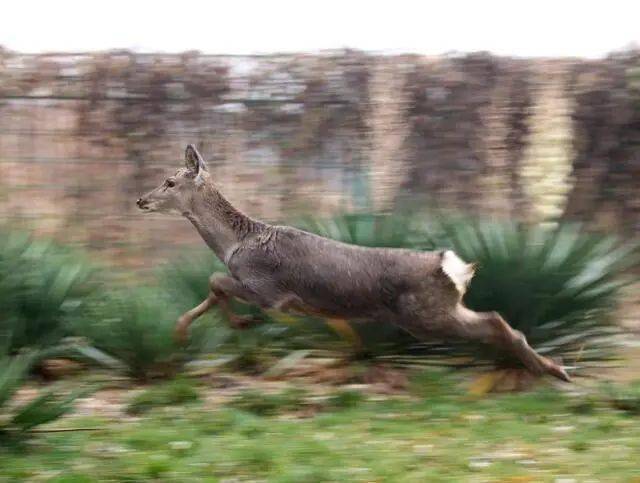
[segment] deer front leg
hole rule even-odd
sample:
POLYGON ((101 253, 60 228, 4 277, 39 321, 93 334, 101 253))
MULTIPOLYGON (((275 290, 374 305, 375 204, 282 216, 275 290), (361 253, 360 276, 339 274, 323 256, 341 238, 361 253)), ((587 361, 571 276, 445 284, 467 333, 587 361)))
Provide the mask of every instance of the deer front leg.
POLYGON ((221 310, 232 326, 237 329, 245 329, 262 322, 257 318, 238 316, 231 310, 230 301, 233 297, 248 303, 255 303, 258 305, 262 305, 258 299, 258 296, 236 279, 232 277, 220 274, 214 274, 209 279, 211 293, 216 297, 221 310))
POLYGON ((252 321, 236 315, 232 312, 228 301, 233 297, 248 301, 252 298, 250 292, 243 287, 239 282, 231 277, 218 273, 211 275, 209 282, 209 294, 206 299, 197 306, 185 313, 178 319, 175 330, 175 339, 181 343, 185 343, 188 338, 188 330, 190 325, 198 318, 214 306, 218 305, 232 325, 236 328, 245 328, 249 326, 252 321))
POLYGON ((175 339, 181 343, 185 343, 188 338, 188 329, 192 322, 203 314, 216 304, 219 301, 213 293, 210 293, 208 297, 201 303, 199 305, 180 316, 177 322, 175 330, 175 339))

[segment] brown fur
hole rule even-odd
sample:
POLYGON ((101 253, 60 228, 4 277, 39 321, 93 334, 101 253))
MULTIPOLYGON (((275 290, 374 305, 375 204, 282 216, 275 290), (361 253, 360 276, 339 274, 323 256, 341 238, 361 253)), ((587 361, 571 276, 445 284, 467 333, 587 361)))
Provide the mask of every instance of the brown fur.
MULTIPOLYGON (((513 329, 495 312, 475 313, 463 305, 462 298, 475 267, 462 261, 451 251, 422 252, 402 249, 368 248, 343 243, 287 226, 272 225, 254 220, 232 206, 216 188, 202 158, 193 146, 188 146, 185 154, 187 168, 180 170, 160 186, 138 200, 139 207, 146 211, 179 212, 193 224, 207 244, 228 268, 230 275, 214 274, 210 281, 210 295, 200 305, 182 316, 177 325, 177 335, 184 340, 190 323, 216 304, 225 304, 230 298, 237 298, 264 308, 320 315, 333 318, 392 322, 420 339, 439 338, 460 338, 494 345, 514 355, 534 374, 548 373, 567 381, 567 373, 552 361, 537 354, 527 343, 523 335, 513 329)), ((246 324, 232 316, 232 321, 238 328, 246 324)))

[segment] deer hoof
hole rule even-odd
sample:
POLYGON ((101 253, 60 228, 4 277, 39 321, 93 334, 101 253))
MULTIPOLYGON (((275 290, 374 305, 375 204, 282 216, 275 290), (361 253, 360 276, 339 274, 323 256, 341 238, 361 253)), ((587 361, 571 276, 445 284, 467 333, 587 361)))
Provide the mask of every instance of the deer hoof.
POLYGON ((255 316, 234 316, 231 320, 232 326, 236 329, 243 330, 259 324, 263 322, 262 318, 255 316))
POLYGON ((182 345, 186 345, 188 341, 188 327, 182 324, 178 323, 176 326, 174 333, 174 339, 178 344, 182 345))
POLYGON ((571 378, 561 364, 557 364, 557 363, 550 359, 546 359, 546 369, 547 373, 565 382, 571 382, 571 378))

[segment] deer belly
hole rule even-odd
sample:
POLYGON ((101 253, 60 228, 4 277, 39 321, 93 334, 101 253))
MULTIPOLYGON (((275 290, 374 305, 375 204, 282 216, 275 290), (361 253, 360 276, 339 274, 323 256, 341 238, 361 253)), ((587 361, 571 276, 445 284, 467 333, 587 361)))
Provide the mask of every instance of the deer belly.
POLYGON ((330 282, 326 284, 312 284, 297 287, 294 291, 302 303, 294 309, 310 315, 318 315, 330 317, 338 317, 365 318, 372 314, 378 314, 381 309, 392 305, 396 295, 384 289, 383 284, 378 283, 372 286, 365 286, 345 283, 335 284, 330 282))

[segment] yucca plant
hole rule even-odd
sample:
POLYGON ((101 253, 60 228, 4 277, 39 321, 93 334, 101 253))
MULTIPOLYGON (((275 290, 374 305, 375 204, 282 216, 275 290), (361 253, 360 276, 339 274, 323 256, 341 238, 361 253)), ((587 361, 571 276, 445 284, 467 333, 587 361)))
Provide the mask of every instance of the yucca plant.
POLYGON ((13 403, 13 399, 19 389, 23 386, 27 379, 31 368, 36 362, 46 354, 42 352, 34 352, 22 353, 12 356, 6 353, 6 348, 0 355, 0 443, 8 438, 25 435, 28 431, 40 425, 54 421, 71 410, 75 399, 88 392, 87 389, 64 396, 49 390, 41 391, 41 393, 30 401, 24 404, 13 403))
POLYGON ((91 266, 81 254, 46 240, 37 240, 25 233, 6 231, 0 235, 0 336, 8 339, 9 352, 14 352, 24 347, 41 347, 55 345, 68 331, 64 321, 81 307, 83 301, 92 289, 89 281, 92 270, 91 266))
POLYGON ((631 270, 638 265, 638 245, 633 243, 622 243, 614 236, 588 232, 576 224, 544 225, 530 226, 513 222, 474 221, 467 219, 441 219, 428 229, 434 245, 455 250, 464 260, 477 262, 478 268, 465 299, 466 304, 477 311, 496 310, 515 328, 523 332, 533 347, 543 354, 562 357, 577 365, 603 360, 610 355, 610 336, 615 330, 615 313, 620 290, 632 281, 631 270))
MULTIPOLYGON (((547 355, 563 357, 570 364, 579 365, 602 360, 610 356, 610 337, 615 327, 613 318, 617 297, 624 286, 629 283, 628 271, 638 263, 636 245, 622 244, 614 237, 586 232, 576 225, 542 226, 529 226, 512 222, 477 221, 455 218, 363 214, 359 215, 343 215, 327 220, 306 219, 297 226, 327 237, 359 245, 421 249, 453 249, 465 260, 478 263, 478 269, 464 302, 473 309, 481 311, 496 310, 514 327, 522 331, 536 349, 547 355)), ((351 326, 359 336, 359 350, 361 354, 384 358, 397 363, 478 363, 499 358, 498 354, 478 350, 477 346, 451 342, 420 342, 390 324, 366 323, 351 326)))
MULTIPOLYGON (((175 341, 174 334, 175 323, 179 314, 166 293, 158 288, 133 288, 115 291, 89 299, 82 313, 73 320, 74 333, 85 338, 92 347, 112 358, 120 362, 126 374, 136 379, 144 381, 157 377, 173 376, 198 349, 197 344, 185 348, 175 341)), ((86 354, 92 360, 101 360, 100 354, 86 354)))
POLYGON ((357 245, 373 247, 408 248, 419 250, 432 249, 433 241, 424 228, 424 221, 421 217, 408 213, 404 215, 382 215, 367 213, 357 214, 344 214, 329 218, 319 218, 310 216, 302 218, 294 223, 296 227, 329 238, 357 245))

